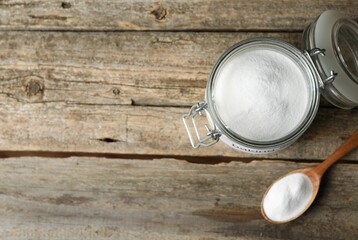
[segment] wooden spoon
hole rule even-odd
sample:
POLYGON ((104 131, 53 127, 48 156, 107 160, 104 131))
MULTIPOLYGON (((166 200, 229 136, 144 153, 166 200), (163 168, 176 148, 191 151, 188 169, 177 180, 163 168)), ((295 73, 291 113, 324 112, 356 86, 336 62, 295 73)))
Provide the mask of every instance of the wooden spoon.
POLYGON ((272 223, 285 223, 291 221, 295 219, 304 213, 310 206, 316 197, 318 192, 321 180, 322 177, 328 168, 338 160, 350 152, 358 147, 358 130, 356 130, 339 148, 324 161, 318 165, 308 168, 301 169, 290 172, 277 180, 269 187, 263 197, 261 204, 261 211, 264 218, 268 221, 272 223), (304 174, 308 177, 312 184, 312 193, 311 198, 304 209, 300 212, 294 216, 287 220, 283 221, 279 221, 270 219, 265 213, 263 204, 266 196, 268 192, 269 192, 273 185, 283 178, 295 173, 300 173, 304 174))

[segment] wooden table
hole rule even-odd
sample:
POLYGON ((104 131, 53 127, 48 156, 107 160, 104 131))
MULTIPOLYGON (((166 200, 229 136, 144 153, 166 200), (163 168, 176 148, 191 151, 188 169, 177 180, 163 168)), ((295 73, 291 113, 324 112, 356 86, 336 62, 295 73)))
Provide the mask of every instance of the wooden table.
POLYGON ((250 155, 235 151, 221 143, 210 148, 192 149, 180 118, 188 111, 191 105, 203 99, 208 76, 218 56, 230 46, 244 39, 255 37, 273 37, 300 46, 302 31, 325 9, 339 9, 354 19, 358 18, 358 2, 349 0, 311 1, 307 0, 267 1, 252 0, 248 1, 178 0, 169 1, 145 0, 132 1, 46 0, 29 1, 21 0, 2 0, 0 4, 0 137, 0 239, 211 239, 358 239, 358 150, 354 151, 331 169, 325 176, 318 198, 306 214, 291 223, 275 226, 262 219, 259 207, 263 193, 273 180, 291 170, 316 164, 325 158, 347 138, 358 126, 358 110, 340 110, 322 100, 318 115, 309 129, 297 142, 284 151, 267 155, 250 155))

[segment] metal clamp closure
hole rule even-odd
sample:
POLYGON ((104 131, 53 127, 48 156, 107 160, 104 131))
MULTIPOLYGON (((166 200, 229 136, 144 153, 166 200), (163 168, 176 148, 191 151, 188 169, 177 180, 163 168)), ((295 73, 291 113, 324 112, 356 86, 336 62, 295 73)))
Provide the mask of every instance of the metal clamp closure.
MULTIPOLYGON (((322 79, 322 83, 321 86, 323 89, 325 85, 330 84, 333 82, 338 74, 339 73, 334 72, 334 70, 331 70, 330 73, 330 75, 324 79, 322 79)), ((327 50, 318 48, 314 48, 310 50, 309 49, 308 53, 312 60, 313 57, 317 57, 318 55, 325 56, 325 51, 327 50)))
POLYGON ((199 115, 199 116, 203 116, 204 111, 207 107, 207 103, 205 102, 199 102, 199 103, 192 106, 188 114, 184 115, 182 119, 189 137, 190 142, 193 148, 197 148, 201 146, 207 147, 217 143, 221 135, 221 133, 216 129, 210 129, 207 124, 205 124, 206 132, 206 136, 201 138, 201 134, 199 132, 199 128, 195 118, 199 115), (192 125, 194 129, 196 138, 193 135, 190 129, 190 127, 188 123, 188 119, 191 119, 192 125))
POLYGON ((309 54, 311 57, 319 55, 324 56, 325 56, 325 51, 327 50, 318 48, 314 48, 310 50, 309 49, 309 54))

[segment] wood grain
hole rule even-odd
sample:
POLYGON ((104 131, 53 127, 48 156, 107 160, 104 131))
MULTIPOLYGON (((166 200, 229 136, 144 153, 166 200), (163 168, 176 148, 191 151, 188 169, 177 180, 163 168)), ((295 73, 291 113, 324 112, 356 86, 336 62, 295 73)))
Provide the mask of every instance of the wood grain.
MULTIPOLYGON (((276 38, 286 41, 297 47, 301 45, 301 33, 165 33, 161 32, 121 33, 81 33, 35 32, 1 32, 0 40, 0 93, 21 102, 45 103, 52 102, 111 105, 180 106, 190 106, 203 99, 208 77, 217 58, 229 47, 245 39, 256 37, 276 38)), ((322 101, 322 106, 332 106, 326 101, 322 101)))
POLYGON ((200 0, 186 1, 176 0, 172 1, 150 0, 139 0, 135 1, 129 0, 122 1, 108 0, 101 1, 79 0, 65 0, 61 1, 55 0, 39 0, 35 1, 21 0, 2 0, 0 4, 0 29, 25 30, 112 30, 205 30, 216 31, 249 30, 300 31, 309 25, 323 11, 329 9, 339 10, 354 18, 358 18, 358 2, 353 0, 326 0, 322 1, 296 0, 282 1, 278 2, 273 0, 262 1, 258 0, 245 1, 229 0, 224 2, 217 0, 200 0))
POLYGON ((48 159, 43 158, 13 158, 0 160, 0 236, 4 239, 226 239, 288 239, 316 238, 327 239, 354 239, 358 233, 358 195, 357 191, 358 181, 356 174, 358 168, 357 164, 338 164, 331 169, 324 178, 318 198, 311 208, 301 217, 295 221, 284 225, 273 225, 263 220, 259 208, 262 195, 267 187, 277 178, 291 170, 312 165, 275 161, 254 161, 250 163, 241 163, 235 162, 216 165, 193 164, 172 159, 157 159, 150 161, 89 158, 48 159))
POLYGON ((293 33, 165 33, 161 32, 105 33, 73 33, 51 32, 0 32, 0 93, 21 102, 47 103, 51 102, 108 105, 128 105, 173 106, 190 106, 203 99, 208 77, 216 60, 226 49, 244 39, 255 37, 271 37, 285 40, 297 46, 300 45, 301 34, 293 33))
MULTIPOLYGON (((311 166, 311 161, 319 162, 336 149, 358 126, 358 109, 348 111, 335 108, 323 100, 313 124, 301 138, 286 150, 270 155, 250 155, 235 151, 220 142, 211 148, 191 149, 181 118, 193 104, 203 99, 208 76, 216 60, 227 48, 244 39, 255 37, 279 38, 300 48, 301 32, 325 9, 338 9, 348 16, 358 20, 358 2, 350 0, 297 1, 175 0, 171 1, 153 0, 94 1, 90 0, 0 0, 0 239, 127 239, 218 240, 251 239, 357 239, 358 234, 357 149, 329 170, 323 180, 317 201, 300 219, 285 225, 273 225, 263 220, 259 208, 262 194, 275 179, 294 169, 311 166)), ((206 119, 199 119, 201 126, 206 119)))
MULTIPOLYGON (((0 131, 0 142, 2 151, 47 151, 105 153, 132 154, 214 156, 241 157, 250 158, 254 156, 236 151, 221 143, 209 148, 192 149, 181 120, 182 115, 189 110, 185 108, 124 106, 69 103, 50 103, 44 104, 32 103, 26 104, 0 97, 0 120, 2 124, 0 131)), ((292 146, 276 154, 265 155, 260 157, 273 158, 304 159, 324 159, 348 136, 353 132, 358 124, 358 110, 323 109, 319 112, 313 124, 303 136, 292 146)), ((344 157, 348 160, 358 160, 357 150, 344 157)))
MULTIPOLYGON (((180 117, 186 113, 191 105, 203 99, 207 78, 216 59, 226 48, 243 39, 255 36, 275 37, 286 40, 298 46, 300 34, 292 33, 81 33, 27 32, 1 32, 0 37, 0 119, 3 126, 0 130, 1 151, 47 151, 167 155, 222 156, 251 158, 253 156, 237 152, 221 144, 211 148, 195 150, 191 149, 180 117)), ((310 159, 323 159, 339 145, 358 125, 358 110, 347 111, 329 107, 320 109, 318 116, 311 128, 295 145, 280 153, 264 156, 269 158, 310 159)), ((358 160, 357 150, 345 158, 349 160, 358 160)))

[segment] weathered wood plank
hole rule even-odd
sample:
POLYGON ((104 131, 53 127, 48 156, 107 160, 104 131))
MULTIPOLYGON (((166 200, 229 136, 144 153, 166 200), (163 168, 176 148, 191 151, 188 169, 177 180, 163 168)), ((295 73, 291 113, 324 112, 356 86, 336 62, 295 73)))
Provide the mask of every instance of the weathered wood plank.
POLYGON ((358 179, 356 175, 358 168, 357 164, 337 164, 325 177, 318 198, 311 208, 301 217, 295 221, 284 225, 272 225, 261 218, 259 207, 263 192, 275 179, 291 170, 311 165, 309 164, 271 161, 244 163, 235 162, 216 165, 198 165, 172 159, 163 159, 150 161, 86 158, 52 159, 35 158, 0 159, 0 238, 5 239, 147 239, 287 239, 355 239, 358 233, 358 191, 358 179))
POLYGON ((24 0, 2 0, 0 4, 0 29, 32 29, 81 30, 291 30, 302 30, 307 26, 323 11, 329 9, 341 10, 353 18, 358 18, 358 2, 350 0, 332 0, 316 1, 302 0, 298 1, 292 0, 279 2, 271 0, 264 1, 256 0, 246 1, 228 0, 224 2, 217 0, 200 0, 184 1, 180 0, 170 1, 149 0, 125 1, 105 0, 97 2, 86 0, 71 1, 45 0, 32 1, 24 0))
MULTIPOLYGON (((15 100, 9 101, 7 97, 0 96, 0 121, 2 125, 0 129, 0 145, 2 151, 52 151, 139 154, 170 155, 215 156, 248 157, 253 157, 253 155, 244 154, 232 149, 221 143, 209 148, 192 149, 189 143, 187 135, 181 119, 182 115, 189 110, 185 108, 126 106, 67 103, 49 103, 45 104, 39 103, 19 103, 15 100)), ((339 109, 321 108, 312 126, 294 145, 278 153, 264 156, 268 158, 324 159, 349 135, 358 127, 358 109, 348 111, 339 109)), ((345 158, 349 160, 358 160, 358 150, 345 158)))
POLYGON ((4 95, 22 102, 73 102, 83 104, 111 104, 165 106, 190 106, 203 99, 208 76, 216 60, 227 48, 244 39, 255 37, 269 37, 283 39, 295 45, 299 45, 301 34, 293 33, 156 33, 70 33, 45 32, 0 32, 0 92, 4 95))
MULTIPOLYGON (((1 32, 0 37, 0 93, 21 102, 73 102, 83 104, 106 104, 166 106, 189 106, 203 99, 208 76, 216 60, 227 48, 244 39, 255 37, 268 37, 282 39, 296 46, 300 45, 301 34, 295 33, 66 33, 44 32, 1 32)), ((322 102, 326 106, 330 106, 326 102, 322 102)))
MULTIPOLYGON (((68 151, 135 154, 162 154, 205 156, 240 156, 251 157, 232 150, 221 144, 211 149, 192 150, 189 146, 186 134, 180 119, 189 108, 163 108, 163 106, 189 106, 203 99, 207 76, 218 55, 231 45, 245 38, 259 36, 282 38, 298 46, 300 34, 278 33, 104 33, 78 33, 2 32, 0 39, 0 79, 1 139, 1 151, 68 151), (156 109, 136 106, 161 106, 156 109)), ((358 115, 356 110, 348 111, 333 109, 322 109, 310 131, 295 145, 286 151, 267 157, 319 159, 326 157, 336 146, 358 126, 358 115)), ((356 152, 346 158, 358 160, 356 152)))

